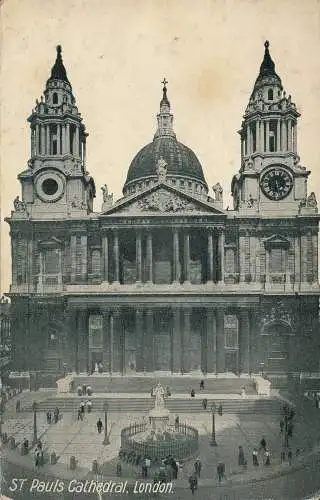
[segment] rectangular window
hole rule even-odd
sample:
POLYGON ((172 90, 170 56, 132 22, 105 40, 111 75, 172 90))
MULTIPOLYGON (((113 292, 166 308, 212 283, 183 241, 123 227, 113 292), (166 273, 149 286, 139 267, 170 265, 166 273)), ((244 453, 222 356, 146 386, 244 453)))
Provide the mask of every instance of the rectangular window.
POLYGON ((103 328, 102 315, 96 314, 91 314, 89 317, 89 348, 102 348, 103 346, 103 328))
POLYGON ((282 248, 272 248, 271 251, 271 264, 270 262, 271 268, 271 272, 276 273, 284 273, 285 271, 285 254, 286 250, 282 248))

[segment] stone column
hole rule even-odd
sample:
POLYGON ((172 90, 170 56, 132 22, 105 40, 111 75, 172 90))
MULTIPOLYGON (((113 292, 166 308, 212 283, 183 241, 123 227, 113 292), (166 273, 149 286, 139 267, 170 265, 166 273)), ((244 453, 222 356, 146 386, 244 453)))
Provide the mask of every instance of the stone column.
POLYGON ((294 258, 295 274, 295 288, 296 290, 300 288, 300 280, 301 276, 300 271, 301 273, 300 267, 301 259, 300 238, 299 234, 296 234, 294 240, 294 250, 295 254, 294 258))
POLYGON ((286 121, 287 120, 283 119, 281 125, 281 148, 282 152, 288 151, 287 150, 287 134, 286 125, 286 121))
POLYGON ((240 339, 239 343, 240 353, 240 372, 242 373, 249 374, 250 370, 250 332, 249 315, 248 310, 240 310, 240 339))
POLYGON ((269 126, 270 124, 268 119, 266 122, 266 145, 265 143, 266 148, 265 148, 267 153, 268 152, 270 151, 270 131, 269 126))
POLYGON ((76 254, 77 240, 77 236, 75 235, 71 235, 70 242, 70 250, 71 270, 71 282, 75 282, 76 280, 76 254))
POLYGON ((114 270, 114 282, 118 285, 120 281, 119 268, 119 237, 117 231, 114 231, 113 236, 113 250, 114 270))
MULTIPOLYGON (((44 278, 44 269, 43 256, 43 252, 44 251, 40 250, 39 255, 39 272, 38 285, 43 285, 44 281, 43 276, 44 278)), ((17 259, 16 257, 15 272, 15 277, 17 274, 17 259)), ((16 280, 17 282, 17 277, 16 280)), ((16 251, 15 253, 17 253, 16 251)))
POLYGON ((111 359, 112 352, 111 345, 111 341, 110 314, 110 310, 103 310, 103 364, 104 372, 112 374, 112 357, 111 359))
POLYGON ((57 155, 60 155, 61 153, 61 125, 59 124, 57 124, 57 155))
POLYGON ((61 125, 62 129, 62 154, 63 156, 66 152, 66 125, 64 124, 61 125))
POLYGON ((312 258, 313 262, 312 269, 312 274, 313 278, 311 282, 316 283, 318 282, 318 235, 316 230, 315 230, 312 235, 312 258))
POLYGON ((103 266, 103 281, 107 283, 109 282, 109 259, 108 252, 109 248, 108 241, 108 236, 109 235, 105 234, 102 239, 102 246, 103 266))
POLYGON ((63 274, 62 265, 62 251, 61 247, 59 247, 58 252, 58 285, 62 285, 62 272, 63 274))
POLYGON ((277 121, 277 145, 276 147, 278 152, 282 151, 281 150, 281 124, 280 117, 277 121))
POLYGON ((74 149, 73 154, 77 157, 79 157, 79 128, 77 125, 75 129, 74 140, 74 149))
POLYGON ((154 353, 153 344, 154 328, 154 324, 153 309, 147 309, 145 315, 144 341, 144 363, 145 371, 149 372, 154 370, 154 353))
POLYGON ((258 368, 258 359, 259 355, 258 350, 258 341, 259 333, 258 322, 259 312, 256 308, 254 311, 250 311, 249 316, 250 335, 249 339, 250 347, 249 353, 250 357, 249 366, 251 373, 256 373, 260 371, 260 365, 258 368))
POLYGON ((81 280, 85 282, 87 279, 87 235, 81 235, 81 280))
POLYGON ((184 319, 183 326, 184 326, 181 337, 182 364, 182 373, 188 373, 190 370, 190 360, 189 349, 190 345, 191 325, 191 317, 192 309, 188 308, 182 309, 184 319))
POLYGON ((112 313, 113 317, 112 345, 112 371, 118 373, 122 373, 123 369, 123 320, 120 308, 115 308, 112 313))
POLYGON ((66 129, 65 142, 66 148, 65 153, 68 154, 70 153, 70 123, 66 123, 66 129))
POLYGON ((260 151, 260 138, 259 129, 260 123, 258 119, 256 122, 256 129, 255 133, 256 137, 256 147, 255 151, 257 152, 260 151))
POLYGON ((172 319, 173 323, 172 334, 172 356, 171 360, 172 366, 172 373, 179 373, 182 371, 183 359, 181 337, 181 312, 180 308, 173 307, 172 311, 173 315, 172 319))
POLYGON ((78 347, 78 333, 77 329, 78 325, 77 318, 77 311, 72 308, 68 308, 67 313, 66 322, 67 322, 66 326, 67 334, 67 346, 65 356, 66 354, 66 361, 68 365, 69 370, 77 372, 78 371, 78 363, 77 359, 78 347))
POLYGON ((289 261, 289 250, 287 249, 285 249, 285 283, 287 287, 290 286, 290 278, 289 261))
POLYGON ((213 282, 214 275, 213 256, 213 235, 211 230, 209 230, 208 233, 208 256, 207 254, 208 259, 207 266, 208 264, 207 275, 207 281, 211 283, 212 282, 213 282))
POLYGON ((174 228, 173 231, 173 282, 177 284, 177 282, 178 284, 180 279, 179 272, 179 233, 177 228, 174 228))
POLYGON ((46 125, 46 154, 49 155, 50 155, 50 125, 46 125))
POLYGON ((296 153, 297 153, 297 123, 294 123, 293 128, 293 152, 296 153))
POLYGON ((152 284, 153 280, 153 256, 152 237, 152 233, 148 230, 147 237, 146 247, 147 267, 147 282, 152 284))
POLYGON ((142 279, 142 246, 141 231, 137 229, 136 234, 136 281, 137 283, 141 283, 142 279))
POLYGON ((217 365, 217 361, 216 356, 217 352, 217 347, 216 343, 217 343, 216 321, 216 317, 213 310, 211 308, 207 310, 206 318, 207 328, 207 369, 208 373, 216 373, 217 365))
POLYGON ((216 369, 217 373, 223 373, 225 370, 225 349, 224 326, 224 311, 221 309, 216 309, 216 340, 217 344, 216 365, 216 369))
POLYGON ((83 144, 83 156, 82 160, 83 162, 83 166, 87 165, 86 164, 86 140, 84 137, 83 144))
POLYGON ((292 120, 290 119, 288 119, 288 151, 291 152, 292 150, 292 120))
POLYGON ((143 372, 145 367, 144 366, 145 363, 144 358, 144 338, 143 315, 143 310, 139 308, 135 310, 135 327, 136 349, 136 372, 143 372))
POLYGON ((41 136, 41 152, 39 147, 39 152, 41 155, 45 155, 46 153, 46 148, 45 144, 46 142, 45 129, 45 125, 41 124, 41 132, 40 130, 41 136))
POLYGON ((220 227, 219 233, 218 248, 219 246, 219 269, 220 273, 219 278, 219 285, 224 284, 224 263, 225 257, 224 253, 225 247, 224 249, 225 241, 224 229, 220 227))
POLYGON ((263 121, 261 121, 260 126, 260 146, 261 152, 264 152, 265 150, 265 143, 264 132, 265 122, 263 121))
POLYGON ((190 237, 189 233, 185 233, 184 236, 184 282, 186 283, 190 283, 190 237))
POLYGON ((246 137, 246 145, 247 143, 246 154, 248 156, 250 156, 251 152, 251 148, 250 133, 250 126, 251 125, 247 124, 246 137))
POLYGON ((266 285, 269 285, 270 283, 270 250, 266 248, 265 251, 265 281, 266 285))
POLYGON ((88 313, 86 309, 82 310, 79 310, 77 315, 78 323, 77 321, 78 331, 78 372, 82 373, 86 372, 88 368, 88 354, 89 356, 88 339, 89 335, 88 328, 88 313))

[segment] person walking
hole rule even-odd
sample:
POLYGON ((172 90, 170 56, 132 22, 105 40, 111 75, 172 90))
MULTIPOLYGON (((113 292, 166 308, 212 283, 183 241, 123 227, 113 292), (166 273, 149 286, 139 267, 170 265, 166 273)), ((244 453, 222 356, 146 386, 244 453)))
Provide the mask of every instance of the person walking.
POLYGON ((205 399, 207 398, 203 399, 202 404, 203 409, 206 410, 207 408, 207 399, 205 399))
POLYGON ((217 466, 217 472, 219 485, 224 477, 225 469, 225 464, 223 463, 219 463, 217 466))
POLYGON ((255 447, 252 453, 253 466, 256 467, 260 466, 259 465, 258 456, 258 451, 255 447))
POLYGON ((99 435, 102 431, 103 425, 101 419, 99 418, 96 425, 97 427, 97 428, 99 435))
POLYGON ((264 437, 263 436, 260 442, 260 449, 264 451, 265 453, 266 449, 266 441, 264 437))
POLYGON ((77 420, 81 420, 82 422, 83 418, 83 413, 82 413, 80 408, 78 409, 77 420))
POLYGON ((198 485, 198 481, 197 477, 195 473, 194 473, 190 475, 189 479, 189 483, 190 489, 192 493, 193 496, 195 491, 196 490, 198 485))
POLYGON ((204 381, 205 380, 201 379, 200 384, 200 390, 204 390, 204 381))
POLYGON ((201 464, 200 458, 197 458, 194 464, 194 471, 196 475, 196 476, 200 478, 201 470, 202 466, 202 462, 201 464))
POLYGON ((58 423, 59 418, 59 414, 60 412, 58 407, 56 407, 54 411, 54 423, 58 423))
POLYGON ((266 449, 265 452, 264 457, 265 455, 265 466, 270 466, 270 454, 269 450, 266 449))
POLYGON ((92 404, 91 400, 88 400, 86 403, 87 408, 87 412, 90 413, 91 413, 92 409, 92 404))
POLYGON ((84 414, 85 410, 85 402, 82 400, 80 404, 80 409, 83 414, 84 414))
POLYGON ((240 445, 238 448, 238 464, 239 466, 243 466, 245 461, 244 450, 243 452, 243 447, 240 445))

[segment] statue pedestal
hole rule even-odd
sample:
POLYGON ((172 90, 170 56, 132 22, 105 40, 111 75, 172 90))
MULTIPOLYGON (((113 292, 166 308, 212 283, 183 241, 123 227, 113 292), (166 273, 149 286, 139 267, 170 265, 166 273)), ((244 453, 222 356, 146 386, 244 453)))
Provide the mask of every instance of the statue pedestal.
POLYGON ((170 411, 165 408, 154 408, 149 412, 149 416, 151 428, 155 433, 162 433, 167 429, 169 422, 169 412, 170 411))

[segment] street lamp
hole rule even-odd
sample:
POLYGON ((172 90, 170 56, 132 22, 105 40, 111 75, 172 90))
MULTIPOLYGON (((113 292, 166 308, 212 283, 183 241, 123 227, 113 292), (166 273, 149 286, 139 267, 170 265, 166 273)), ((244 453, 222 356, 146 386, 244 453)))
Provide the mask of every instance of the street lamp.
POLYGON ((211 408, 212 420, 212 431, 211 442, 211 446, 217 446, 216 438, 215 433, 215 415, 216 407, 215 403, 213 403, 211 408))
POLYGON ((32 405, 33 413, 33 445, 35 445, 36 444, 38 440, 37 435, 37 404, 35 400, 32 405))
POLYGON ((106 401, 104 404, 104 415, 105 419, 104 432, 104 439, 103 444, 105 445, 109 445, 110 443, 108 433, 108 413, 107 415, 108 409, 108 404, 106 401))

